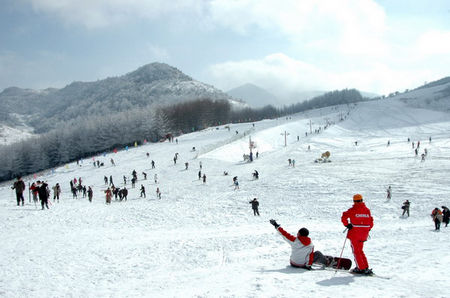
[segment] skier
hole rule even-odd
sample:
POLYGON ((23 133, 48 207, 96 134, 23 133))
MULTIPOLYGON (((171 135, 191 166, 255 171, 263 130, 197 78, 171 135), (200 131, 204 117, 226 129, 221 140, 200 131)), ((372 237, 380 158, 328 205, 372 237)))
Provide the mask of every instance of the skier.
POLYGON ((386 196, 387 200, 389 200, 391 199, 391 186, 389 185, 387 189, 387 198, 386 196))
POLYGON ((126 202, 127 200, 128 191, 126 187, 125 187, 121 190, 122 192, 122 199, 125 199, 126 202))
POLYGON ((237 176, 236 176, 234 177, 233 178, 233 183, 235 187, 234 186, 234 190, 239 189, 239 184, 237 176))
POLYGON ((288 162, 289 164, 287 165, 291 166, 292 164, 292 162, 290 158, 289 157, 288 162))
POLYGON ((154 181, 156 185, 158 182, 158 178, 157 174, 154 174, 154 181))
POLYGON ((256 169, 253 173, 253 178, 255 179, 259 179, 259 174, 257 170, 256 169))
POLYGON ((282 236, 285 241, 290 244, 291 248, 290 263, 291 266, 297 268, 303 268, 311 271, 311 265, 314 263, 318 263, 324 266, 330 266, 333 259, 330 257, 326 257, 319 251, 314 252, 314 246, 310 238, 308 237, 309 233, 308 229, 303 227, 298 231, 297 236, 294 236, 285 231, 275 220, 271 219, 270 222, 275 228, 282 236))
POLYGON ((132 188, 135 188, 136 179, 134 176, 131 180, 132 186, 132 188))
POLYGON ((199 165, 200 171, 202 168, 202 163, 203 162, 199 161, 199 165))
POLYGON ((20 206, 20 202, 22 202, 22 206, 24 206, 24 201, 23 192, 25 189, 25 184, 21 178, 19 175, 17 178, 17 182, 16 180, 11 188, 14 189, 15 189, 17 204, 17 206, 20 206))
POLYGON ((198 179, 200 180, 202 176, 201 171, 199 171, 198 174, 198 179))
POLYGON ((292 167, 295 167, 295 159, 292 159, 292 167))
POLYGON ((147 180, 147 173, 143 172, 142 173, 144 177, 144 180, 147 180))
POLYGON ((369 265, 363 250, 363 246, 368 237, 369 233, 373 226, 373 218, 369 209, 364 204, 362 195, 356 193, 353 197, 354 205, 342 214, 341 221, 348 230, 347 237, 351 242, 353 252, 356 264, 356 266, 352 271, 353 273, 360 274, 369 275, 373 274, 372 269, 369 269, 369 265))
POLYGON ((113 185, 113 180, 112 175, 110 175, 109 180, 109 185, 113 185))
POLYGON ((37 203, 38 199, 37 197, 38 193, 37 187, 35 182, 34 181, 30 187, 30 190, 32 193, 34 203, 37 203))
POLYGON ((408 218, 410 214, 409 211, 410 207, 410 203, 409 200, 406 200, 403 204, 402 208, 403 210, 402 216, 404 216, 406 212, 408 218))
POLYGON ((189 163, 187 162, 185 162, 185 170, 188 170, 189 163))
POLYGON ((204 185, 206 182, 206 174, 203 174, 203 177, 202 177, 204 185))
POLYGON ((153 159, 151 162, 152 169, 156 168, 155 167, 155 163, 153 159))
POLYGON ((47 209, 49 209, 48 204, 48 200, 49 194, 47 188, 48 184, 44 182, 38 181, 37 182, 38 186, 38 190, 39 198, 41 202, 42 210, 44 209, 44 205, 47 209))
MULTIPOLYGON (((106 186, 108 184, 108 180, 107 176, 104 176, 104 181, 106 186)), ((73 187, 73 184, 71 180, 71 187, 73 187)))
POLYGON ((259 201, 258 203, 257 198, 254 198, 253 200, 248 203, 252 205, 252 209, 254 213, 254 216, 258 215, 259 216, 260 216, 258 208, 259 206, 259 201))
POLYGON ((127 179, 125 175, 123 177, 124 185, 126 185, 127 181, 127 179))
POLYGON ((141 183, 141 190, 140 188, 141 193, 140 191, 140 197, 142 197, 142 195, 145 199, 146 198, 145 189, 145 188, 141 183))
POLYGON ((59 198, 61 190, 60 187, 59 183, 55 183, 57 184, 52 188, 53 190, 53 195, 54 193, 53 200, 55 201, 57 199, 59 203, 59 198))
POLYGON ((112 157, 110 160, 110 161, 113 166, 115 166, 115 163, 112 157))
POLYGON ((93 192, 92 188, 90 187, 92 186, 89 186, 87 191, 88 195, 89 202, 92 202, 93 192))
POLYGON ((111 204, 111 190, 109 187, 103 192, 105 192, 106 200, 106 204, 111 204))
POLYGON ((450 215, 450 210, 445 206, 441 206, 443 215, 443 222, 445 223, 445 227, 447 227, 449 223, 450 215))
POLYGON ((157 198, 161 199, 161 192, 159 188, 160 187, 157 187, 156 192, 156 194, 157 198))
POLYGON ((83 198, 86 197, 87 191, 86 186, 83 186, 83 198))
POLYGON ((440 209, 436 207, 433 211, 432 210, 431 216, 435 224, 435 230, 438 231, 440 230, 440 225, 443 219, 443 217, 442 213, 440 209))

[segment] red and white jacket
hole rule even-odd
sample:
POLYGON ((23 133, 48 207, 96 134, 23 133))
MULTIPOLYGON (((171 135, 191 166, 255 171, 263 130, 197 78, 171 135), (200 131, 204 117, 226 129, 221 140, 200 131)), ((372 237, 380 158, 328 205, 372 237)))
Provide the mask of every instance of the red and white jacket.
POLYGON ((305 266, 311 266, 313 262, 314 256, 314 247, 312 243, 310 238, 306 236, 298 236, 296 237, 290 234, 280 227, 278 227, 277 230, 282 236, 285 241, 291 245, 291 251, 290 262, 292 266, 302 267, 305 266))
POLYGON ((353 228, 349 230, 347 234, 347 238, 351 240, 366 241, 368 237, 369 233, 373 226, 373 218, 370 211, 363 202, 355 202, 353 206, 342 214, 341 221, 345 227, 350 223, 353 225, 353 228))

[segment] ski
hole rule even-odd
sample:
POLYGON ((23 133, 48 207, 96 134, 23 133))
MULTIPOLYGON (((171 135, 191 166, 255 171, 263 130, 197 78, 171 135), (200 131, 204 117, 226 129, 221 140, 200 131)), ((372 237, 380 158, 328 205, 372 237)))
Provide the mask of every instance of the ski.
POLYGON ((314 263, 312 269, 314 271, 331 271, 336 272, 347 273, 355 276, 368 277, 373 277, 387 280, 391 279, 391 277, 385 276, 383 276, 376 274, 367 275, 354 273, 349 270, 342 269, 338 269, 331 267, 326 267, 314 266, 314 263))

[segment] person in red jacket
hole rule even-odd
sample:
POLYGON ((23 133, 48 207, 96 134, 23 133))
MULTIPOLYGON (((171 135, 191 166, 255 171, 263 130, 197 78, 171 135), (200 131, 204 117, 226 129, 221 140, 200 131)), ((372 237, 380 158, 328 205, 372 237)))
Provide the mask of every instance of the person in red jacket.
POLYGON ((354 205, 342 214, 341 220, 344 226, 346 226, 348 230, 347 237, 351 242, 353 252, 356 266, 352 271, 354 273, 369 275, 373 273, 369 266, 367 259, 363 251, 363 246, 369 235, 369 233, 373 226, 373 218, 370 211, 363 202, 363 197, 359 194, 355 194, 353 197, 354 205))

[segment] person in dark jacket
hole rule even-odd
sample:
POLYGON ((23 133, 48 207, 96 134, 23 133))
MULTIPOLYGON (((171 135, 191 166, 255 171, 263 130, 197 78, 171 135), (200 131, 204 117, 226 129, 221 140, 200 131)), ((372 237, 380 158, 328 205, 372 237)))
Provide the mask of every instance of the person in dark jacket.
MULTIPOLYGON (((447 227, 449 223, 450 219, 450 210, 445 206, 441 206, 443 215, 443 222, 445 223, 445 227, 447 227)), ((430 136, 430 140, 431 142, 431 138, 430 136)))
POLYGON ((87 191, 88 195, 89 202, 92 202, 93 192, 92 188, 90 187, 92 186, 89 186, 87 191))
POLYGON ((141 197, 147 198, 146 197, 145 188, 141 183, 140 196, 141 197))
POLYGON ((249 202, 252 206, 253 212, 254 212, 254 216, 258 215, 259 216, 260 216, 258 208, 259 206, 259 201, 258 203, 257 198, 254 198, 253 200, 249 202))
POLYGON ((20 202, 22 202, 22 206, 24 206, 24 201, 23 192, 25 189, 25 184, 21 178, 20 175, 18 178, 17 176, 17 181, 15 181, 12 187, 12 189, 15 189, 17 202, 17 206, 20 206, 20 202))
POLYGON ((48 205, 48 201, 49 193, 47 188, 48 186, 48 184, 44 182, 37 181, 38 185, 38 192, 39 198, 41 202, 42 209, 44 209, 44 205, 47 209, 49 209, 48 205))
POLYGON ((402 208, 403 210, 402 216, 406 215, 404 214, 406 213, 409 218, 410 212, 409 214, 410 204, 409 200, 406 200, 403 204, 402 208))

